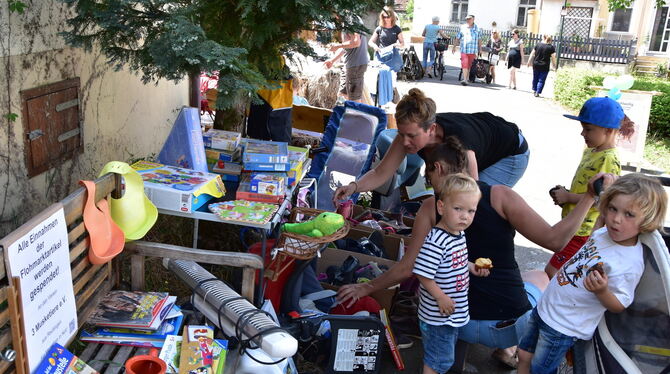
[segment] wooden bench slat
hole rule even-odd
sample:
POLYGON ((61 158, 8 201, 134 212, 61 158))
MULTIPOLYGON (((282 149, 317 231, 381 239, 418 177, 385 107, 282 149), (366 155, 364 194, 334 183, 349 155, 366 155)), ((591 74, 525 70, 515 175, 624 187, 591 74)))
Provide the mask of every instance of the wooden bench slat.
POLYGON ((218 265, 224 265, 236 267, 249 267, 260 270, 263 266, 263 260, 258 256, 253 254, 238 252, 223 252, 208 250, 196 249, 167 244, 141 241, 135 241, 137 242, 127 243, 125 250, 131 253, 144 256, 163 257, 186 260, 218 265))
POLYGON ((8 309, 0 313, 0 326, 4 326, 5 324, 9 322, 9 311, 8 309))
POLYGON ((106 281, 108 282, 104 282, 94 290, 99 291, 90 298, 88 304, 84 301, 77 303, 77 310, 78 324, 80 328, 85 323, 86 323, 91 314, 93 313, 100 301, 112 288, 112 284, 111 280, 106 281))
POLYGON ((90 361, 100 344, 96 343, 91 343, 86 345, 86 347, 83 352, 79 355, 79 358, 86 362, 90 361))
POLYGON ((83 222, 83 221, 80 223, 68 232, 68 243, 71 244, 75 241, 86 232, 85 226, 83 222))
POLYGON ((0 361, 0 373, 7 374, 12 374, 16 372, 14 367, 13 362, 7 362, 3 360, 4 361, 0 361), (10 368, 11 366, 11 370, 10 368))
MULTIPOLYGON (((92 266, 85 271, 81 277, 75 281, 74 287, 74 294, 78 296, 82 289, 91 279, 104 265, 96 265, 92 266)), ((102 274, 101 274, 103 278, 107 274, 102 274)))
MULTIPOLYGON (((77 297, 76 302, 78 311, 87 301, 90 297, 92 293, 96 292, 102 283, 109 281, 107 276, 102 274, 95 279, 92 284, 88 285, 86 289, 83 293, 79 294, 79 292, 89 281, 96 273, 101 270, 104 265, 96 265, 98 266, 93 266, 75 283, 74 288, 74 292, 77 297)), ((108 274, 109 270, 102 270, 108 274)))
POLYGON ((72 262, 77 258, 85 251, 89 248, 90 243, 90 239, 87 235, 83 240, 70 250, 70 262, 72 262))
POLYGON ((71 267, 72 277, 73 280, 78 278, 81 273, 89 266, 91 266, 90 261, 89 263, 88 257, 85 257, 75 265, 71 267))
POLYGON ((5 262, 4 257, 4 250, 2 251, 0 251, 0 280, 4 279, 6 278, 5 265, 4 267, 5 262))
POLYGON ((102 346, 95 356, 94 359, 87 362, 89 366, 91 366, 95 371, 101 372, 103 367, 108 364, 112 357, 114 351, 117 346, 110 344, 102 344, 102 346))
POLYGON ((104 374, 116 374, 121 372, 124 367, 125 363, 131 355, 132 352, 135 347, 129 346, 121 346, 121 347, 111 361, 117 364, 110 364, 106 370, 105 370, 104 374))

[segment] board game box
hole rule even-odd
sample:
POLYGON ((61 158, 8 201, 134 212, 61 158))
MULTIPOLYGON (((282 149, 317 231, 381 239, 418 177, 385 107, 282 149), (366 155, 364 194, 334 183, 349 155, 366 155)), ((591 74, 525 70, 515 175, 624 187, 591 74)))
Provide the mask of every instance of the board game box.
POLYGON ((282 164, 289 164, 288 151, 288 144, 285 142, 280 142, 264 141, 252 139, 248 139, 246 143, 243 155, 243 163, 282 164))
POLYGON ((235 200, 211 204, 207 207, 221 219, 227 221, 232 221, 248 223, 264 224, 270 221, 278 208, 278 205, 245 200, 235 200))
POLYGON ((239 144, 242 135, 238 132, 229 131, 214 129, 210 129, 202 135, 203 140, 205 147, 226 151, 233 152, 239 144))
POLYGON ((190 213, 214 198, 222 197, 225 193, 225 187, 220 176, 216 174, 169 166, 147 161, 139 161, 131 165, 141 175, 144 181, 145 195, 159 208, 190 213))

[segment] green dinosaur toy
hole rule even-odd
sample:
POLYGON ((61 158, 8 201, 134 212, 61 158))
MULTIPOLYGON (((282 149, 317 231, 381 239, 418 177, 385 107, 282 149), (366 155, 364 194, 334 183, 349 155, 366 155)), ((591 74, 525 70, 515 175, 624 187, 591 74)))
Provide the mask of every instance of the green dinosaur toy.
POLYGON ((316 217, 308 221, 300 223, 287 223, 282 226, 282 230, 288 232, 314 237, 320 237, 330 235, 334 233, 344 225, 344 220, 343 216, 337 213, 329 212, 325 212, 320 214, 316 217))

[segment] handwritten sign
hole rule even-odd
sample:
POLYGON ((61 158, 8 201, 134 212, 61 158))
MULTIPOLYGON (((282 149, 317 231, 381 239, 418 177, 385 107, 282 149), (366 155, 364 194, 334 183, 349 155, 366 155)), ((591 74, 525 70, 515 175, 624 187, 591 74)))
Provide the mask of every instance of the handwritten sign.
POLYGON ((26 341, 26 354, 30 372, 37 368, 43 357, 55 342, 65 346, 77 331, 77 317, 69 257, 68 233, 62 206, 57 204, 48 209, 45 214, 35 218, 18 229, 0 242, 5 250, 9 277, 19 277, 20 287, 20 299, 23 318, 23 329, 26 341))

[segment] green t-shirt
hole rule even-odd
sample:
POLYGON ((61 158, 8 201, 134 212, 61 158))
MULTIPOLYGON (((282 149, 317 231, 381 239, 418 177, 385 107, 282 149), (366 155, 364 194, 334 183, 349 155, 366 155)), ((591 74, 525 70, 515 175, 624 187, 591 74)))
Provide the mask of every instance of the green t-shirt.
MULTIPOLYGON (((612 148, 597 152, 592 148, 586 148, 571 184, 570 193, 583 194, 587 192, 588 184, 589 180, 596 174, 601 172, 619 175, 621 171, 621 167, 616 148, 612 148)), ((589 236, 598 217, 599 213, 598 208, 592 207, 587 214, 581 226, 575 234, 575 236, 589 236)), ((562 217, 567 216, 574 208, 576 204, 564 204, 562 211, 562 217)))

